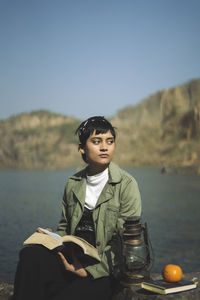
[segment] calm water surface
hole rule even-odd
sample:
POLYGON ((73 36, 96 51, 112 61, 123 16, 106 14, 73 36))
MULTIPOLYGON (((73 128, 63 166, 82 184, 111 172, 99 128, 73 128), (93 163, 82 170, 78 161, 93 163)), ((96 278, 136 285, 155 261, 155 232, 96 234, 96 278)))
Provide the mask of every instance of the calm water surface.
MULTIPOLYGON (((142 220, 148 224, 149 233, 154 253, 154 263, 152 271, 160 272, 163 266, 168 263, 172 263, 181 265, 184 272, 200 271, 200 177, 190 176, 168 175, 170 174, 161 175, 159 170, 155 169, 135 168, 127 170, 137 179, 140 189, 142 198, 143 208, 142 220)), ((18 258, 18 253, 22 246, 23 242, 29 235, 33 233, 38 226, 45 227, 51 227, 55 230, 60 217, 62 200, 65 183, 70 175, 74 173, 74 170, 64 170, 62 171, 0 171, 0 236, 1 240, 0 255, 0 276, 7 277, 13 279, 14 274, 18 258)))

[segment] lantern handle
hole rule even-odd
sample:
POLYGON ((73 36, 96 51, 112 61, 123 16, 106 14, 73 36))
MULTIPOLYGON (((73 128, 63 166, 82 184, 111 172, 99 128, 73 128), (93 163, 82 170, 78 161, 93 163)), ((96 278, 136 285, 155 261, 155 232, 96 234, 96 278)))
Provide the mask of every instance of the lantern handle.
POLYGON ((147 223, 145 222, 146 223, 142 224, 143 233, 144 237, 144 241, 146 245, 147 246, 149 251, 148 252, 148 259, 150 265, 152 259, 152 264, 154 260, 154 255, 152 246, 149 239, 148 232, 147 223), (152 257, 151 259, 150 251, 151 249, 152 257))

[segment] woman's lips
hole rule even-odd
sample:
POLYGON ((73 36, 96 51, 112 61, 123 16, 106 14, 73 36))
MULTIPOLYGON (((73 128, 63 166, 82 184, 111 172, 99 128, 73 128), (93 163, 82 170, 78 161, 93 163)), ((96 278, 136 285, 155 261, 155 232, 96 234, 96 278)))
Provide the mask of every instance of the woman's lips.
POLYGON ((106 158, 110 155, 106 154, 100 154, 99 156, 102 158, 106 158))

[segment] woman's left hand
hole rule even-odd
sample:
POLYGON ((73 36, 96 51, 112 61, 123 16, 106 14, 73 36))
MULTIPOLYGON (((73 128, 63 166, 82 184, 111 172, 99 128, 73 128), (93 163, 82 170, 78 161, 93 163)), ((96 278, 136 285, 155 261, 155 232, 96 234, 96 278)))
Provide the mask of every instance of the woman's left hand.
POLYGON ((60 252, 58 252, 58 254, 60 257, 63 263, 66 270, 71 272, 81 277, 87 277, 88 275, 87 271, 85 270, 74 254, 74 253, 72 250, 72 255, 73 263, 71 264, 68 262, 64 255, 60 252))

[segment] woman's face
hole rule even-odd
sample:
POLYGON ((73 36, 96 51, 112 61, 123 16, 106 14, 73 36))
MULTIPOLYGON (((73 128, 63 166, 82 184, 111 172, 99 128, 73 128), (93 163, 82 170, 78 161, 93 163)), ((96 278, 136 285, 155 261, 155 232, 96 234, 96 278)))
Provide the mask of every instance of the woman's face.
POLYGON ((80 148, 81 154, 85 154, 87 163, 88 163, 89 167, 89 169, 94 168, 101 170, 101 168, 104 169, 108 166, 113 157, 115 149, 115 140, 109 129, 109 131, 105 133, 96 134, 95 130, 89 137, 86 142, 85 146, 80 148))

